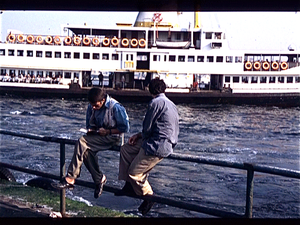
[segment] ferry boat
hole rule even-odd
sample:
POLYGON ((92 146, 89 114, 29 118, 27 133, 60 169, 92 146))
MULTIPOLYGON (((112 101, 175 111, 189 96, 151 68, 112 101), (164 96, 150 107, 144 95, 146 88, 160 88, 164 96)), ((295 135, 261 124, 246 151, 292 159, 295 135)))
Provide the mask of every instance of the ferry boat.
POLYGON ((88 90, 93 86, 99 86, 104 88, 106 92, 120 101, 149 101, 151 97, 146 89, 150 80, 156 77, 163 78, 167 86, 166 95, 176 103, 189 102, 212 104, 220 103, 300 106, 300 52, 293 48, 283 51, 253 51, 233 50, 229 49, 225 37, 225 32, 219 28, 215 29, 200 27, 198 20, 198 12, 195 13, 195 22, 194 27, 186 29, 180 28, 173 19, 178 16, 177 12, 139 12, 134 24, 117 23, 114 27, 87 25, 76 26, 72 25, 64 25, 65 35, 52 36, 48 35, 16 33, 11 32, 7 34, 7 39, 4 43, 0 43, 0 94, 19 94, 23 95, 70 98, 85 97, 88 90))

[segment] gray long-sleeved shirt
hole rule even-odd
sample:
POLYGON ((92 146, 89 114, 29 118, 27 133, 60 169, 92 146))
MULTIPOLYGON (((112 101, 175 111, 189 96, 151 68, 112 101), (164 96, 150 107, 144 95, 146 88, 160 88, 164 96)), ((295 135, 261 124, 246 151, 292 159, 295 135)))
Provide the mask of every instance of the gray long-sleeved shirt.
POLYGON ((145 150, 147 155, 154 155, 160 157, 166 157, 172 153, 174 148, 178 141, 179 127, 179 116, 175 104, 166 97, 164 93, 161 93, 150 102, 143 122, 143 126, 142 135, 143 141, 142 146, 145 150))

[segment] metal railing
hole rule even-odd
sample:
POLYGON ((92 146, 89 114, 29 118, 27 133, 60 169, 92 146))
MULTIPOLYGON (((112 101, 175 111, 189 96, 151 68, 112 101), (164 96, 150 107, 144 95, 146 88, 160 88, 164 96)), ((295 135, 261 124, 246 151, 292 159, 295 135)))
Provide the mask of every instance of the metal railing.
MULTIPOLYGON (((246 163, 240 163, 217 160, 203 158, 203 157, 173 153, 167 159, 198 163, 223 167, 226 167, 243 170, 247 170, 247 182, 246 197, 245 214, 243 215, 226 211, 207 207, 178 200, 171 199, 156 195, 154 196, 147 196, 127 195, 131 197, 145 199, 175 207, 202 213, 219 217, 230 218, 252 218, 253 199, 254 179, 254 172, 258 172, 275 175, 293 178, 300 179, 300 171, 268 166, 262 166, 246 163)), ((20 167, 0 162, 0 166, 19 171, 35 175, 49 178, 57 180, 62 180, 65 175, 65 144, 75 145, 76 141, 75 140, 30 134, 24 134, 0 129, 0 134, 9 135, 25 138, 48 142, 60 143, 60 176, 20 167)), ((66 211, 65 190, 60 190, 60 213, 64 216, 66 211)), ((95 188, 94 183, 80 180, 79 179, 75 181, 77 185, 91 188, 95 188)), ((121 189, 112 186, 106 185, 104 187, 104 191, 115 193, 121 189)), ((112 151, 119 151, 115 149, 108 149, 112 151)))

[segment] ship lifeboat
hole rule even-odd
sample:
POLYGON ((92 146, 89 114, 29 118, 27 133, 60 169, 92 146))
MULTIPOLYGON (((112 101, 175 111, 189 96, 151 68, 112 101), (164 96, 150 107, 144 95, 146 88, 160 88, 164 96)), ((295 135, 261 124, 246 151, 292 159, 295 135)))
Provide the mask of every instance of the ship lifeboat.
POLYGON ((245 69, 247 70, 251 70, 252 68, 252 63, 249 61, 248 60, 245 64, 245 69))
POLYGON ((92 42, 94 46, 98 46, 100 43, 100 42, 99 38, 95 37, 94 37, 92 41, 92 42))
POLYGON ((108 45, 109 47, 110 42, 109 38, 104 38, 102 44, 107 47, 108 45))
POLYGON ((66 45, 70 45, 72 41, 72 40, 70 36, 66 36, 68 37, 65 37, 64 42, 66 45))
POLYGON ((288 64, 286 62, 282 62, 280 66, 282 70, 284 70, 288 69, 288 64))
POLYGON ((38 44, 42 44, 43 40, 42 35, 41 37, 40 35, 36 37, 36 41, 38 44))
POLYGON ((116 46, 114 47, 118 46, 119 42, 119 39, 115 37, 113 38, 112 38, 111 42, 113 46, 116 46))
POLYGON ((14 43, 16 38, 14 34, 9 34, 8 39, 9 42, 14 43))
POLYGON ((61 41, 60 37, 59 36, 55 36, 54 41, 54 42, 56 45, 60 45, 61 41))
POLYGON ((121 44, 123 45, 121 46, 128 47, 129 45, 129 40, 127 38, 123 38, 121 44))
POLYGON ((276 62, 272 62, 271 66, 273 70, 278 70, 279 68, 279 63, 275 61, 276 62))
POLYGON ((255 70, 259 70, 261 67, 261 63, 259 61, 255 61, 257 62, 254 62, 253 66, 255 70))
POLYGON ((27 43, 32 44, 34 41, 34 36, 32 35, 28 35, 26 41, 27 39, 27 43))
POLYGON ((52 44, 53 39, 52 36, 47 36, 45 39, 46 44, 52 44))
POLYGON ((139 43, 137 39, 133 38, 132 40, 131 38, 131 46, 133 47, 137 47, 139 43))
POLYGON ((75 45, 78 45, 76 46, 80 45, 81 41, 79 37, 77 36, 75 37, 74 37, 73 41, 75 45))
POLYGON ((269 70, 270 66, 269 62, 265 61, 264 63, 263 61, 262 68, 265 70, 269 70))
POLYGON ((139 46, 143 48, 147 45, 146 44, 145 38, 144 40, 143 38, 139 40, 139 46))
POLYGON ((25 41, 25 37, 21 34, 20 33, 17 37, 17 39, 19 43, 23 43, 25 41))

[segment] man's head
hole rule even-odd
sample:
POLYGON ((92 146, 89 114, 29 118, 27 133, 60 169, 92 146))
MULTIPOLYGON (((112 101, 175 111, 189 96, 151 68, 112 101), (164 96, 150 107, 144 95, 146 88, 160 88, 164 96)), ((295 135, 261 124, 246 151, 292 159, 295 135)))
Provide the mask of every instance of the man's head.
POLYGON ((94 110, 98 110, 102 107, 105 102, 106 98, 106 95, 102 89, 97 88, 93 88, 89 90, 88 95, 88 100, 92 106, 94 110))
POLYGON ((161 79, 160 80, 157 76, 157 78, 151 80, 149 84, 149 91, 153 96, 157 95, 161 93, 165 93, 166 86, 165 82, 161 79))

